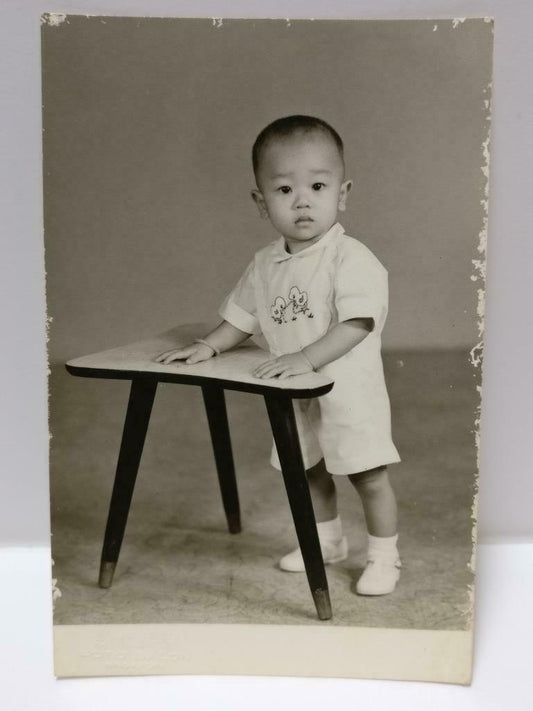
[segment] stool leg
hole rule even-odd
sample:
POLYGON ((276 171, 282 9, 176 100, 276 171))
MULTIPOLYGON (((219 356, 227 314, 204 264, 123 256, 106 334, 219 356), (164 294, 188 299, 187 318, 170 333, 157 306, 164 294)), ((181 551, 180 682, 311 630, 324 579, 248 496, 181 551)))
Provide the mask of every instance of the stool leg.
POLYGON ((203 396, 215 459, 220 488, 229 531, 234 534, 241 531, 240 509, 228 421, 223 388, 207 385, 202 387, 203 396))
POLYGON ((310 588, 315 604, 319 619, 324 620, 330 619, 332 615, 328 586, 309 489, 301 452, 292 401, 289 397, 273 394, 264 396, 282 470, 285 485, 310 588))
POLYGON ((158 382, 153 379, 133 379, 132 383, 113 489, 104 538, 99 579, 99 586, 108 589, 111 585, 123 538, 137 474, 140 462, 153 403, 158 382))

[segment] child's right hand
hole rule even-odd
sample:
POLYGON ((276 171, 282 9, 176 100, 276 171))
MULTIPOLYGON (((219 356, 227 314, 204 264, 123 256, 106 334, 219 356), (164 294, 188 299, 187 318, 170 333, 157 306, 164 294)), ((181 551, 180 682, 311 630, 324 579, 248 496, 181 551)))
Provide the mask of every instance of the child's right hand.
POLYGON ((188 364, 192 364, 207 360, 213 356, 214 352, 209 346, 199 343, 195 343, 180 349, 174 349, 163 352, 155 358, 155 361, 165 365, 177 360, 184 360, 188 364))

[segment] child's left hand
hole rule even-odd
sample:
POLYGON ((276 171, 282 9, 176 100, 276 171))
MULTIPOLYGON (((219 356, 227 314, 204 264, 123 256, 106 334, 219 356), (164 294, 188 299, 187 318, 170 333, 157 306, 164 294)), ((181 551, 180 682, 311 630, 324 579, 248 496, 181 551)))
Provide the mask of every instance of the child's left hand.
POLYGON ((265 379, 275 377, 282 379, 288 378, 287 377, 314 371, 310 363, 301 352, 296 352, 291 354, 287 354, 267 361, 256 368, 253 372, 254 377, 265 379))

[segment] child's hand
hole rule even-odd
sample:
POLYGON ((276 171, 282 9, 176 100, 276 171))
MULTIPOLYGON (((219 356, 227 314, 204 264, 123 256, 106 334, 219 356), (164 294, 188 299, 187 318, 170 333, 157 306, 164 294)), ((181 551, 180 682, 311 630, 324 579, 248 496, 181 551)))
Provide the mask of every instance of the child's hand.
POLYGON ((256 368, 253 372, 254 377, 265 379, 278 376, 281 380, 291 376, 314 371, 312 365, 301 352, 297 352, 290 354, 284 355, 274 359, 267 361, 256 368))
POLYGON ((175 349, 167 351, 159 355, 154 360, 165 365, 177 360, 184 360, 188 364, 192 364, 207 360, 214 355, 214 351, 209 346, 199 343, 195 343, 180 349, 175 349))

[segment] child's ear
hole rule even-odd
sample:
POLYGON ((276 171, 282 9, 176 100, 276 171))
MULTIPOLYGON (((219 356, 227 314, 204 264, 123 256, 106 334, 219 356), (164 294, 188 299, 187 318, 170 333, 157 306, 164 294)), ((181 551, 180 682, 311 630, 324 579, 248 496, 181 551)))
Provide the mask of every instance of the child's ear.
POLYGON ((261 218, 265 219, 268 218, 268 214, 265 201, 261 192, 257 189, 252 189, 251 196, 257 207, 261 218))
POLYGON ((345 211, 346 207, 347 196, 351 189, 353 184, 352 180, 348 180, 342 183, 339 195, 338 204, 338 210, 342 212, 345 211))

